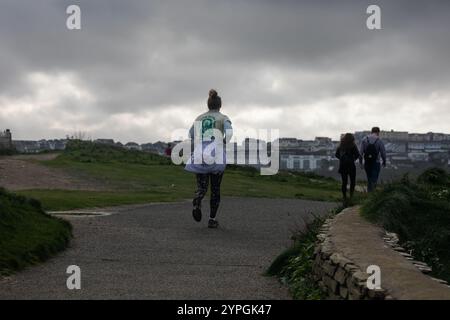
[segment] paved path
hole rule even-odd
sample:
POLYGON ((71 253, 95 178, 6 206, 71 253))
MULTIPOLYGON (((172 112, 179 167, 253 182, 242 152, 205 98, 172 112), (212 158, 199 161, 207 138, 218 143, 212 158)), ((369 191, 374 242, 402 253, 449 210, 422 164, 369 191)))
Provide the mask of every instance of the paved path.
MULTIPOLYGON (((123 210, 109 216, 85 218, 71 218, 75 237, 70 248, 44 264, 31 267, 9 278, 0 280, 0 299, 285 299, 289 298, 286 288, 280 286, 276 279, 262 276, 263 272, 283 249, 290 245, 291 231, 302 227, 302 218, 311 218, 310 212, 317 214, 325 213, 335 205, 330 203, 296 200, 284 200, 241 198, 224 198, 218 216, 221 226, 218 230, 206 228, 207 219, 198 224, 192 220, 190 203, 157 204, 123 210), (82 290, 69 291, 66 287, 66 268, 70 265, 77 265, 81 268, 82 290)), ((204 212, 208 209, 205 201, 204 212)))

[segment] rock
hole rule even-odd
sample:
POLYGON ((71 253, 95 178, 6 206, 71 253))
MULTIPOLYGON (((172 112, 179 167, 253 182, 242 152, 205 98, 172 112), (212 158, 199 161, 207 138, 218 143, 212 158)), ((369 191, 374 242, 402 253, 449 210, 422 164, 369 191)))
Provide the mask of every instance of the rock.
POLYGON ((320 244, 316 246, 314 250, 314 255, 319 255, 321 251, 321 246, 320 244))
POLYGON ((351 263, 346 264, 344 268, 347 272, 352 273, 357 271, 360 270, 357 266, 350 262, 351 263))
POLYGON ((347 299, 348 297, 348 290, 347 288, 343 286, 339 286, 339 294, 343 299, 347 299))
POLYGON ((429 267, 418 266, 417 268, 422 272, 422 273, 427 274, 432 272, 432 269, 429 267))
POLYGON ((439 283, 444 284, 445 284, 446 286, 447 282, 441 279, 433 278, 435 277, 430 277, 431 279, 439 283))
POLYGON ((337 271, 336 271, 334 276, 335 280, 341 284, 345 285, 347 276, 346 272, 343 268, 339 267, 338 267, 337 271))
POLYGON ((370 299, 375 300, 384 300, 385 298, 385 290, 381 289, 376 289, 374 290, 367 290, 367 295, 370 299))
POLYGON ((338 265, 343 268, 348 264, 352 262, 351 261, 340 254, 338 253, 334 253, 334 254, 330 256, 330 259, 334 264, 338 265))
POLYGON ((338 261, 341 256, 339 256, 341 255, 337 253, 333 253, 330 257, 330 261, 333 263, 331 264, 338 265, 338 261))
MULTIPOLYGON (((411 255, 409 253, 403 252, 399 252, 399 254, 405 257, 407 257, 411 258, 411 255)), ((398 251, 397 249, 396 251, 398 251)))
POLYGON ((320 266, 322 262, 322 260, 320 254, 318 254, 315 256, 314 263, 316 266, 320 266))
POLYGON ((339 284, 337 281, 330 277, 326 276, 324 276, 323 281, 326 286, 330 292, 330 293, 335 294, 339 294, 339 284))
POLYGON ((326 237, 327 236, 323 233, 321 233, 317 235, 317 239, 320 241, 324 241, 326 237))
POLYGON ((318 284, 319 287, 322 291, 327 292, 328 290, 326 286, 323 281, 319 281, 318 284))
POLYGON ((340 295, 335 294, 331 293, 329 293, 328 296, 327 300, 342 300, 340 296, 340 295))
POLYGON ((361 300, 364 298, 364 294, 363 296, 360 291, 356 289, 353 289, 348 291, 348 299, 351 300, 361 300))
POLYGON ((417 266, 429 267, 426 263, 419 261, 413 260, 412 263, 417 266))
POLYGON ((323 244, 321 254, 322 259, 327 259, 331 256, 333 252, 332 251, 331 246, 323 244))
POLYGON ((362 282, 366 283, 366 282, 368 278, 368 274, 360 271, 357 271, 352 274, 352 277, 356 283, 362 282))
POLYGON ((342 268, 345 268, 347 265, 352 264, 352 261, 344 257, 343 256, 339 262, 339 266, 342 268))
POLYGON ((323 268, 325 272, 325 273, 331 277, 333 277, 336 271, 337 267, 330 262, 332 261, 326 260, 328 261, 323 264, 323 268))

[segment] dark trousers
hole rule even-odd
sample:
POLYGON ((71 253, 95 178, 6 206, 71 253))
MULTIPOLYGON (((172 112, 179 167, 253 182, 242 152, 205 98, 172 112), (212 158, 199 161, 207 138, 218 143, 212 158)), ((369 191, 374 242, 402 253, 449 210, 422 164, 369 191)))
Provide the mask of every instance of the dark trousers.
POLYGON ((376 163, 365 163, 365 170, 367 177, 367 188, 368 192, 371 192, 375 190, 379 176, 380 170, 381 170, 381 166, 379 162, 374 162, 376 163))
POLYGON ((209 182, 211 182, 210 213, 210 218, 215 219, 217 211, 219 207, 220 201, 220 189, 223 173, 214 174, 210 173, 211 174, 196 174, 197 186, 197 190, 193 202, 194 207, 201 208, 201 204, 202 200, 206 194, 208 189, 209 182))
POLYGON ((354 166, 352 167, 351 167, 341 171, 342 185, 341 187, 344 199, 346 198, 347 194, 347 188, 349 177, 350 179, 350 196, 352 197, 354 193, 356 182, 356 167, 354 166))

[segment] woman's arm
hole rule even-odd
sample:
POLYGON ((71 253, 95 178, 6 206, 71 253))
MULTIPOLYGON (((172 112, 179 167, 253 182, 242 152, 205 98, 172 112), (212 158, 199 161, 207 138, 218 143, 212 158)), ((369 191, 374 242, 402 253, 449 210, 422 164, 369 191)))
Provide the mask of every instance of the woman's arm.
POLYGON ((339 146, 336 150, 335 157, 338 159, 340 159, 340 148, 339 146))
POLYGON ((361 156, 358 149, 356 145, 354 145, 353 150, 353 154, 355 161, 361 158, 361 156))
POLYGON ((230 120, 226 120, 224 123, 225 139, 226 142, 228 142, 230 141, 233 134, 233 130, 232 125, 230 120))
POLYGON ((359 151, 357 146, 355 144, 354 148, 355 160, 359 160, 359 162, 362 166, 363 160, 361 153, 359 151))

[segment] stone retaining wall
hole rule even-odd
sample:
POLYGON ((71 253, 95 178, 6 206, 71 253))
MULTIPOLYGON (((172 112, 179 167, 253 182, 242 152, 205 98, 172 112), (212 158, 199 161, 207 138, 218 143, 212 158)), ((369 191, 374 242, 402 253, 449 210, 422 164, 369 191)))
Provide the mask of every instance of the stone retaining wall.
POLYGON ((387 298, 390 299, 385 290, 369 290, 367 287, 368 274, 364 272, 361 268, 338 252, 333 243, 328 232, 330 227, 334 219, 327 219, 322 227, 321 233, 318 236, 320 243, 316 246, 314 254, 314 263, 313 268, 316 280, 319 282, 319 286, 328 294, 331 299, 347 299, 351 300, 374 299, 383 300, 387 298))
POLYGON ((331 299, 343 299, 356 300, 367 299, 374 300, 409 299, 450 299, 450 290, 444 281, 438 281, 424 274, 429 271, 420 262, 416 263, 401 250, 395 250, 386 241, 386 234, 384 230, 364 220, 359 214, 359 208, 353 207, 344 210, 333 218, 326 220, 318 236, 319 242, 315 249, 313 269, 315 277, 322 289, 327 292, 331 299), (367 280, 369 275, 365 272, 369 265, 376 265, 380 267, 381 273, 381 289, 371 291, 367 287, 367 280))

